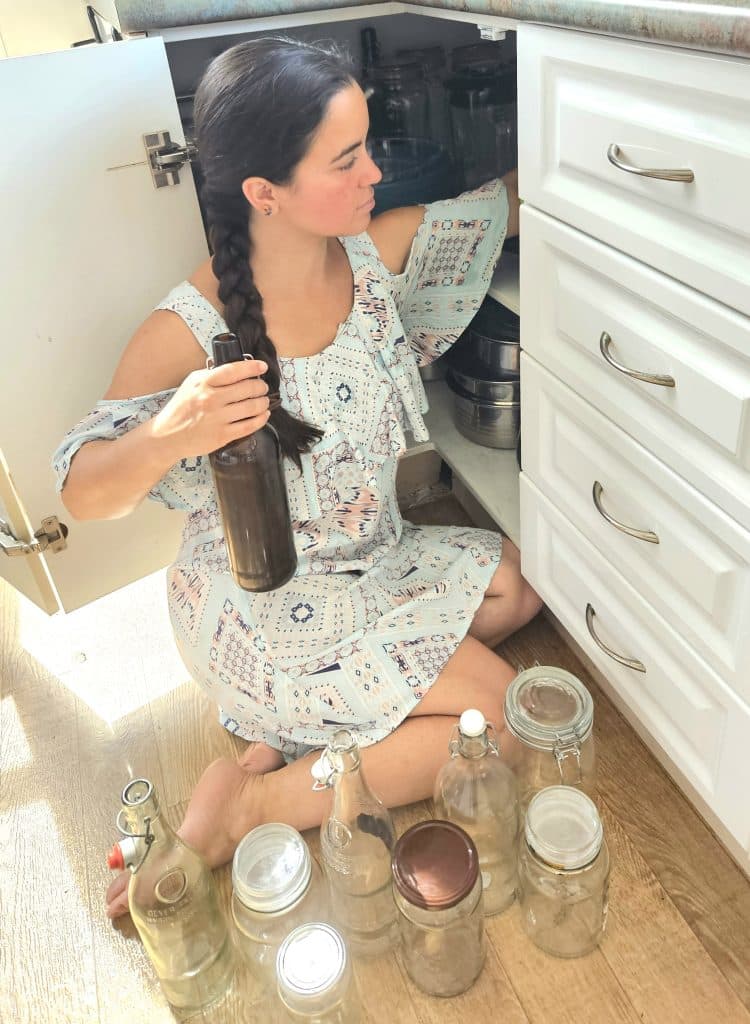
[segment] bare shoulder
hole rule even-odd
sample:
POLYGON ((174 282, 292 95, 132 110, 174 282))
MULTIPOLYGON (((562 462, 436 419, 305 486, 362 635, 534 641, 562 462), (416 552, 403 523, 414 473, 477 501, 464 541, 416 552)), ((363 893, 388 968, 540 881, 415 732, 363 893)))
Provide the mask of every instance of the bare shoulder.
POLYGON ((425 207, 420 205, 393 209, 385 212, 372 220, 368 231, 379 253, 381 259, 391 273, 398 274, 404 270, 414 237, 424 217, 425 207))
MULTIPOLYGON (((104 397, 108 399, 120 399, 149 394, 178 387, 189 373, 205 366, 206 355, 190 328, 180 316, 170 310, 154 310, 139 327, 129 341, 116 369, 110 386, 104 397)), ((210 259, 198 268, 188 280, 215 305, 218 300, 216 281, 212 274, 210 259)))

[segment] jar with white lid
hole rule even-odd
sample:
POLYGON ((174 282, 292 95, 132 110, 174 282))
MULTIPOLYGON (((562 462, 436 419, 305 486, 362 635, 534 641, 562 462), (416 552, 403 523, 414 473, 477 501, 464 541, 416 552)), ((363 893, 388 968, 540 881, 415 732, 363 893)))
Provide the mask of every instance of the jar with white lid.
POLYGON ((569 786, 553 786, 538 792, 529 804, 519 856, 519 900, 524 930, 536 945, 546 953, 563 958, 579 957, 591 952, 600 942, 606 926, 610 862, 601 820, 594 802, 581 791, 569 786))
POLYGON ((575 786, 591 797, 595 796, 596 772, 593 727, 594 706, 590 693, 579 679, 563 669, 552 666, 536 666, 519 674, 506 691, 504 711, 508 730, 521 742, 515 769, 519 784, 520 807, 525 808, 535 793, 548 786, 563 785, 575 786))
POLYGON ((235 942, 243 958, 257 969, 258 976, 268 984, 272 983, 277 951, 281 943, 290 932, 301 924, 325 918, 327 913, 327 897, 320 870, 302 836, 292 827, 279 823, 270 823, 255 828, 242 839, 235 852, 232 865, 232 916, 236 927, 235 942))
POLYGON ((336 929, 325 923, 308 923, 297 928, 286 937, 279 949, 276 961, 277 992, 281 1007, 280 1020, 294 1024, 359 1024, 362 1018, 361 1004, 352 971, 350 959, 343 938, 336 929))

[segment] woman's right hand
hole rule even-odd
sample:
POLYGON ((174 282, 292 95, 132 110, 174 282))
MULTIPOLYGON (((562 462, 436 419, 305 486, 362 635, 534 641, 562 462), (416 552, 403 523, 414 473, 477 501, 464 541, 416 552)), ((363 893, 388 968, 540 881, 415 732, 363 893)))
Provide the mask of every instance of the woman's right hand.
POLYGON ((264 362, 252 359, 228 363, 215 368, 197 370, 189 373, 170 400, 153 419, 153 435, 166 443, 174 455, 174 461, 188 457, 194 457, 212 452, 234 440, 252 434, 267 423, 270 415, 267 383, 259 376, 269 369, 264 362))

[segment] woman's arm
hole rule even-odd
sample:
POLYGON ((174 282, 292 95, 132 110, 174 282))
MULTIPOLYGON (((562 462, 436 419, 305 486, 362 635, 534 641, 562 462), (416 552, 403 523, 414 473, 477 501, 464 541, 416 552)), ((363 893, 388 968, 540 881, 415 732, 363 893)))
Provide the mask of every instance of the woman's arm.
MULTIPOLYGON (((384 264, 392 274, 401 274, 406 266, 414 237, 423 219, 425 206, 412 206, 389 210, 373 219, 368 230, 384 264)), ((505 236, 510 238, 519 234, 519 216, 518 173, 515 169, 503 176, 502 180, 506 188, 509 214, 505 236)))
POLYGON ((263 427, 269 417, 266 382, 257 378, 267 369, 266 364, 255 359, 209 369, 195 369, 205 363, 205 355, 188 327, 176 314, 160 310, 150 315, 128 344, 105 399, 119 399, 176 389, 169 401, 154 417, 116 439, 89 441, 75 454, 60 497, 71 515, 78 520, 119 518, 131 512, 179 459, 205 454, 263 427))

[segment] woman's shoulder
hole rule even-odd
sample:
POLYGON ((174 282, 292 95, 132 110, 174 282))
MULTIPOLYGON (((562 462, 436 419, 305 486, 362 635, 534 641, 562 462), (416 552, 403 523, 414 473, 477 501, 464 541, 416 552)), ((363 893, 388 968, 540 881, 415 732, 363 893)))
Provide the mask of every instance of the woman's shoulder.
POLYGON ((207 257, 187 279, 187 283, 195 289, 212 305, 219 315, 223 315, 223 306, 218 293, 219 283, 213 271, 213 262, 212 257, 207 257))
POLYGON ((373 219, 367 232, 375 247, 382 262, 391 274, 397 275, 402 273, 407 263, 415 236, 423 221, 426 207, 420 205, 393 209, 383 213, 373 219))

